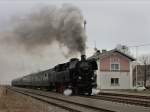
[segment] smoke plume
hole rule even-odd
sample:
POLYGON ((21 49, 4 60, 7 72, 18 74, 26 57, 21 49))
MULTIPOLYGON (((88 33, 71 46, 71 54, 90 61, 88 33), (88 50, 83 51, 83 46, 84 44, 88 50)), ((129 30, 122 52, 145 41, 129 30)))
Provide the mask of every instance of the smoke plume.
POLYGON ((30 51, 31 50, 39 48, 43 48, 43 47, 51 44, 55 41, 59 43, 60 48, 63 47, 67 48, 67 55, 69 55, 79 53, 83 53, 85 49, 86 38, 85 33, 83 26, 83 17, 80 10, 76 7, 71 5, 62 5, 61 7, 51 6, 47 6, 41 7, 35 10, 30 13, 23 16, 18 17, 15 21, 11 29, 11 39, 16 42, 23 46, 26 49, 30 51))

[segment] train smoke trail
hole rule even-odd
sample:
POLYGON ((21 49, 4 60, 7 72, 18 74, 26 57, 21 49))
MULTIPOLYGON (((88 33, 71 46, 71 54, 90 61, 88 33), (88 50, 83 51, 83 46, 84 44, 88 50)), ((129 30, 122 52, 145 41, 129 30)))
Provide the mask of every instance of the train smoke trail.
POLYGON ((14 38, 17 43, 18 43, 24 46, 24 48, 25 48, 30 51, 31 50, 39 48, 43 48, 45 46, 50 45, 54 42, 56 41, 58 42, 60 47, 62 46, 67 47, 68 51, 67 55, 73 54, 80 53, 84 52, 86 45, 86 39, 85 32, 83 26, 83 17, 80 10, 77 7, 70 5, 65 4, 60 7, 52 6, 46 6, 39 8, 35 11, 32 11, 30 14, 19 17, 13 26, 12 29, 13 40, 14 38))

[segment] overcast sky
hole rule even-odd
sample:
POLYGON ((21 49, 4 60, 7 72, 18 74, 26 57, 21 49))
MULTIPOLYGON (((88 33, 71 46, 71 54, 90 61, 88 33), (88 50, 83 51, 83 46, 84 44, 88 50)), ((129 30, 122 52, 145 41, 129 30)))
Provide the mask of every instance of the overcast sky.
MULTIPOLYGON (((0 25, 4 27, 12 17, 21 13, 26 13, 31 11, 34 7, 38 5, 51 4, 60 5, 64 3, 70 3, 79 7, 81 10, 85 19, 86 19, 87 23, 86 29, 87 33, 88 39, 87 45, 90 47, 94 47, 94 41, 96 41, 96 44, 97 48, 102 49, 110 49, 114 48, 117 44, 123 44, 131 46, 143 44, 149 44, 150 38, 149 39, 150 35, 149 28, 150 30, 150 2, 147 0, 115 0, 81 0, 76 2, 69 0, 20 0, 0 0, 0 25)), ((144 47, 144 49, 149 49, 149 47, 144 47)), ((0 27, 1 31, 4 28, 0 27)))
MULTIPOLYGON (((122 45, 132 46, 144 44, 150 44, 150 2, 147 0, 90 0, 76 0, 76 2, 69 0, 0 0, 0 31, 2 31, 9 26, 10 21, 16 16, 21 14, 28 13, 35 8, 34 7, 43 5, 47 4, 60 5, 64 3, 69 3, 74 5, 78 7, 82 11, 83 15, 87 22, 86 29, 87 36, 88 38, 87 42, 87 46, 91 48, 94 47, 94 42, 96 42, 96 47, 99 49, 107 49, 109 50, 114 48, 118 44, 124 44, 122 45)), ((21 75, 17 74, 28 72, 26 71, 31 72, 31 70, 35 71, 41 67, 45 68, 48 67, 49 56, 47 56, 45 60, 40 60, 38 63, 36 58, 32 59, 29 55, 28 57, 23 57, 24 61, 15 61, 18 60, 17 54, 12 55, 13 59, 8 60, 10 57, 8 52, 11 52, 11 47, 6 53, 4 49, 0 49, 0 64, 4 66, 0 70, 0 79, 4 79, 4 80, 9 81, 13 78, 21 75), (14 64, 16 67, 18 64, 18 68, 13 69, 14 64), (25 62, 30 62, 33 63, 29 65, 25 62), (41 66, 35 66, 36 65, 40 65, 41 66), (35 69, 30 69, 33 67, 35 69), (23 66, 19 66, 21 64, 23 66)), ((145 46, 143 47, 139 47, 138 51, 138 55, 143 54, 150 54, 150 46, 145 46)), ((135 48, 132 48, 132 53, 135 54, 135 48)), ((64 60, 60 59, 56 58, 57 62, 64 60)))

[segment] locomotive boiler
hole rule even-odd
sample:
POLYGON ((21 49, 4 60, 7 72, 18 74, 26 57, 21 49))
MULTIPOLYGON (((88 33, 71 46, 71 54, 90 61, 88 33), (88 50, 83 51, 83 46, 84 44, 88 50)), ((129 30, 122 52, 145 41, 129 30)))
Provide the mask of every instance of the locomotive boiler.
POLYGON ((22 87, 29 88, 35 88, 51 90, 61 93, 68 89, 72 91, 70 92, 73 94, 86 94, 91 95, 92 91, 92 88, 96 87, 96 76, 95 72, 97 69, 97 64, 95 60, 91 59, 86 59, 85 55, 82 55, 80 60, 76 58, 74 58, 70 59, 70 61, 66 63, 60 64, 51 69, 50 69, 36 73, 33 73, 17 79, 12 80, 12 86, 22 87))

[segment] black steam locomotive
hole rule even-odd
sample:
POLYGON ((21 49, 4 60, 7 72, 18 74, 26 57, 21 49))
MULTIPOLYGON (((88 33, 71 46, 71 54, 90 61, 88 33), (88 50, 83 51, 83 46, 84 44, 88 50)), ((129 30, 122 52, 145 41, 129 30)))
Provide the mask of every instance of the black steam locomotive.
POLYGON ((92 91, 92 88, 96 87, 96 74, 94 73, 97 68, 97 64, 95 60, 87 60, 85 57, 85 55, 82 55, 80 60, 76 58, 72 58, 69 62, 61 64, 58 65, 51 69, 50 69, 36 73, 30 74, 26 76, 16 79, 15 78, 12 82, 12 86, 22 87, 29 88, 37 88, 41 89, 54 90, 60 93, 62 93, 66 90, 69 89, 71 90, 73 94, 86 94, 90 95, 92 91))

